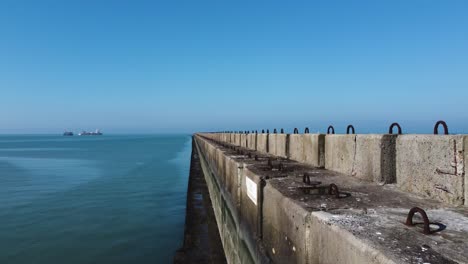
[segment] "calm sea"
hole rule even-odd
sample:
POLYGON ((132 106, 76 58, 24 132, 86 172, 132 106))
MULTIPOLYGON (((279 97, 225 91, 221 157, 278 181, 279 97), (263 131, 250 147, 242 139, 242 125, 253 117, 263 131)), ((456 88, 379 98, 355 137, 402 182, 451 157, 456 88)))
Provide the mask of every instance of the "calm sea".
POLYGON ((171 263, 174 253, 182 244, 184 225, 187 182, 189 172, 191 144, 189 135, 121 136, 104 135, 83 137, 45 136, 0 136, 0 263, 159 263, 171 263))

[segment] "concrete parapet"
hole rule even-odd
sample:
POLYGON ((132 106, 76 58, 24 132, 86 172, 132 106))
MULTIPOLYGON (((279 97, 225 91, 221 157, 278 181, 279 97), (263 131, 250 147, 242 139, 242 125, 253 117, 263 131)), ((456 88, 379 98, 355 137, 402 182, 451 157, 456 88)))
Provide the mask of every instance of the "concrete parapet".
POLYGON ((239 133, 237 133, 235 134, 234 145, 239 146, 241 145, 241 134, 239 133))
MULTIPOLYGON (((404 136, 368 135, 349 135, 354 142, 355 154, 352 164, 370 163, 353 177, 329 170, 317 168, 281 158, 273 159, 274 165, 282 162, 284 170, 272 169, 266 166, 267 157, 258 152, 259 160, 249 158, 214 142, 196 136, 201 155, 208 165, 204 165, 212 197, 215 212, 228 262, 233 263, 406 263, 468 263, 468 228, 468 211, 462 207, 453 207, 435 200, 415 196, 401 191, 394 185, 379 185, 369 181, 362 181, 358 175, 376 174, 372 167, 378 163, 371 156, 381 156, 387 146, 383 143, 393 141, 398 159, 413 159, 404 166, 409 166, 419 159, 418 167, 425 166, 431 151, 442 152, 450 147, 433 146, 432 138, 429 148, 422 138, 412 145, 405 141, 404 136), (406 226, 404 222, 410 208, 416 206, 425 208, 432 223, 439 223, 447 229, 430 226, 432 235, 423 234, 420 225, 406 226), (320 182, 316 188, 306 184, 302 180, 306 172, 313 182, 320 182), (226 162, 225 169, 216 163, 223 159, 213 157, 213 147, 217 157, 222 153, 226 162), (328 192, 333 182, 341 192, 337 195, 328 192), (215 173, 225 173, 226 183, 221 182, 215 173), (370 152, 368 158, 364 155, 358 157, 360 152, 370 152), (237 189, 238 198, 233 198, 237 189)), ((448 145, 455 144, 457 154, 466 159, 466 153, 458 151, 458 140, 464 147, 468 139, 458 136, 449 136, 448 145)), ((441 154, 433 159, 451 159, 449 152, 441 154)), ((336 146, 341 148, 341 144, 348 144, 346 138, 337 140, 336 146)), ((438 144, 445 145, 443 136, 438 136, 438 144)), ((466 160, 455 160, 455 169, 457 163, 466 164, 466 160)), ((298 137, 291 137, 289 142, 294 142, 298 137)), ((434 167, 428 171, 444 168, 434 167)))
POLYGON ((269 142, 268 144, 269 138, 269 134, 258 134, 257 137, 257 151, 261 152, 262 153, 268 153, 268 148, 269 142))
POLYGON ((251 150, 256 150, 257 140, 257 134, 253 133, 249 134, 248 133, 247 140, 247 148, 251 150))
POLYGON ((316 167, 325 167, 325 135, 321 134, 290 134, 289 137, 289 158, 293 160, 307 164, 316 167))
POLYGON ((368 181, 373 181, 377 183, 395 183, 395 143, 397 135, 355 134, 351 135, 327 135, 325 142, 325 168, 368 181))
POLYGON ((356 135, 330 135, 325 136, 325 168, 330 170, 339 172, 348 175, 352 175, 353 169, 353 165, 355 157, 356 151, 356 135))
POLYGON ((281 157, 287 157, 287 144, 288 135, 286 134, 269 134, 268 143, 268 153, 281 157))
POLYGON ((466 190, 464 190, 466 179, 466 162, 467 136, 457 135, 400 135, 396 141, 396 179, 398 187, 402 190, 418 194, 454 205, 462 205, 466 196, 466 190))
POLYGON ((240 141, 240 146, 246 148, 247 148, 247 138, 249 134, 241 134, 240 141))

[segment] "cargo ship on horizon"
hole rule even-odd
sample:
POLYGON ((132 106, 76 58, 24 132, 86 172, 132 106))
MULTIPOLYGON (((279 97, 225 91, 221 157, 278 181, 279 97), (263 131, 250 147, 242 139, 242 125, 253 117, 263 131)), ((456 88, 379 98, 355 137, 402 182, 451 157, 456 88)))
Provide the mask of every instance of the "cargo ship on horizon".
POLYGON ((99 129, 97 129, 93 132, 91 132, 83 131, 78 134, 80 136, 96 136, 103 135, 102 131, 101 133, 99 129))

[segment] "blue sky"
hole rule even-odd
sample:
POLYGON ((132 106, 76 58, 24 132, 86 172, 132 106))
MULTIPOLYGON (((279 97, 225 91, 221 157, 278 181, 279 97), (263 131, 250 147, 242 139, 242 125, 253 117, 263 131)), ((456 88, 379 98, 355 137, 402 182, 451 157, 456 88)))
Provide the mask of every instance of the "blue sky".
POLYGON ((0 2, 0 133, 59 133, 66 129, 75 130, 100 128, 109 133, 191 132, 201 130, 244 130, 248 129, 310 127, 312 132, 325 130, 329 124, 335 124, 338 133, 349 123, 354 124, 358 132, 385 132, 390 122, 399 121, 406 132, 431 133, 433 124, 440 119, 446 120, 452 132, 468 132, 468 1, 169 1, 60 1, 37 1, 5 0, 0 2))

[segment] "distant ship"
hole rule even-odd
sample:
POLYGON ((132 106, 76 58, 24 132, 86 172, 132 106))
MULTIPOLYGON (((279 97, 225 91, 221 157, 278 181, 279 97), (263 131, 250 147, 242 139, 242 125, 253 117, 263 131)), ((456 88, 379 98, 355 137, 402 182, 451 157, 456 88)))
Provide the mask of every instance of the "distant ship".
POLYGON ((65 131, 63 134, 63 136, 73 136, 74 134, 74 133, 69 131, 65 131))
POLYGON ((80 136, 94 136, 103 135, 101 131, 100 133, 100 130, 96 129, 98 130, 96 130, 93 132, 91 132, 83 131, 78 134, 80 136))

